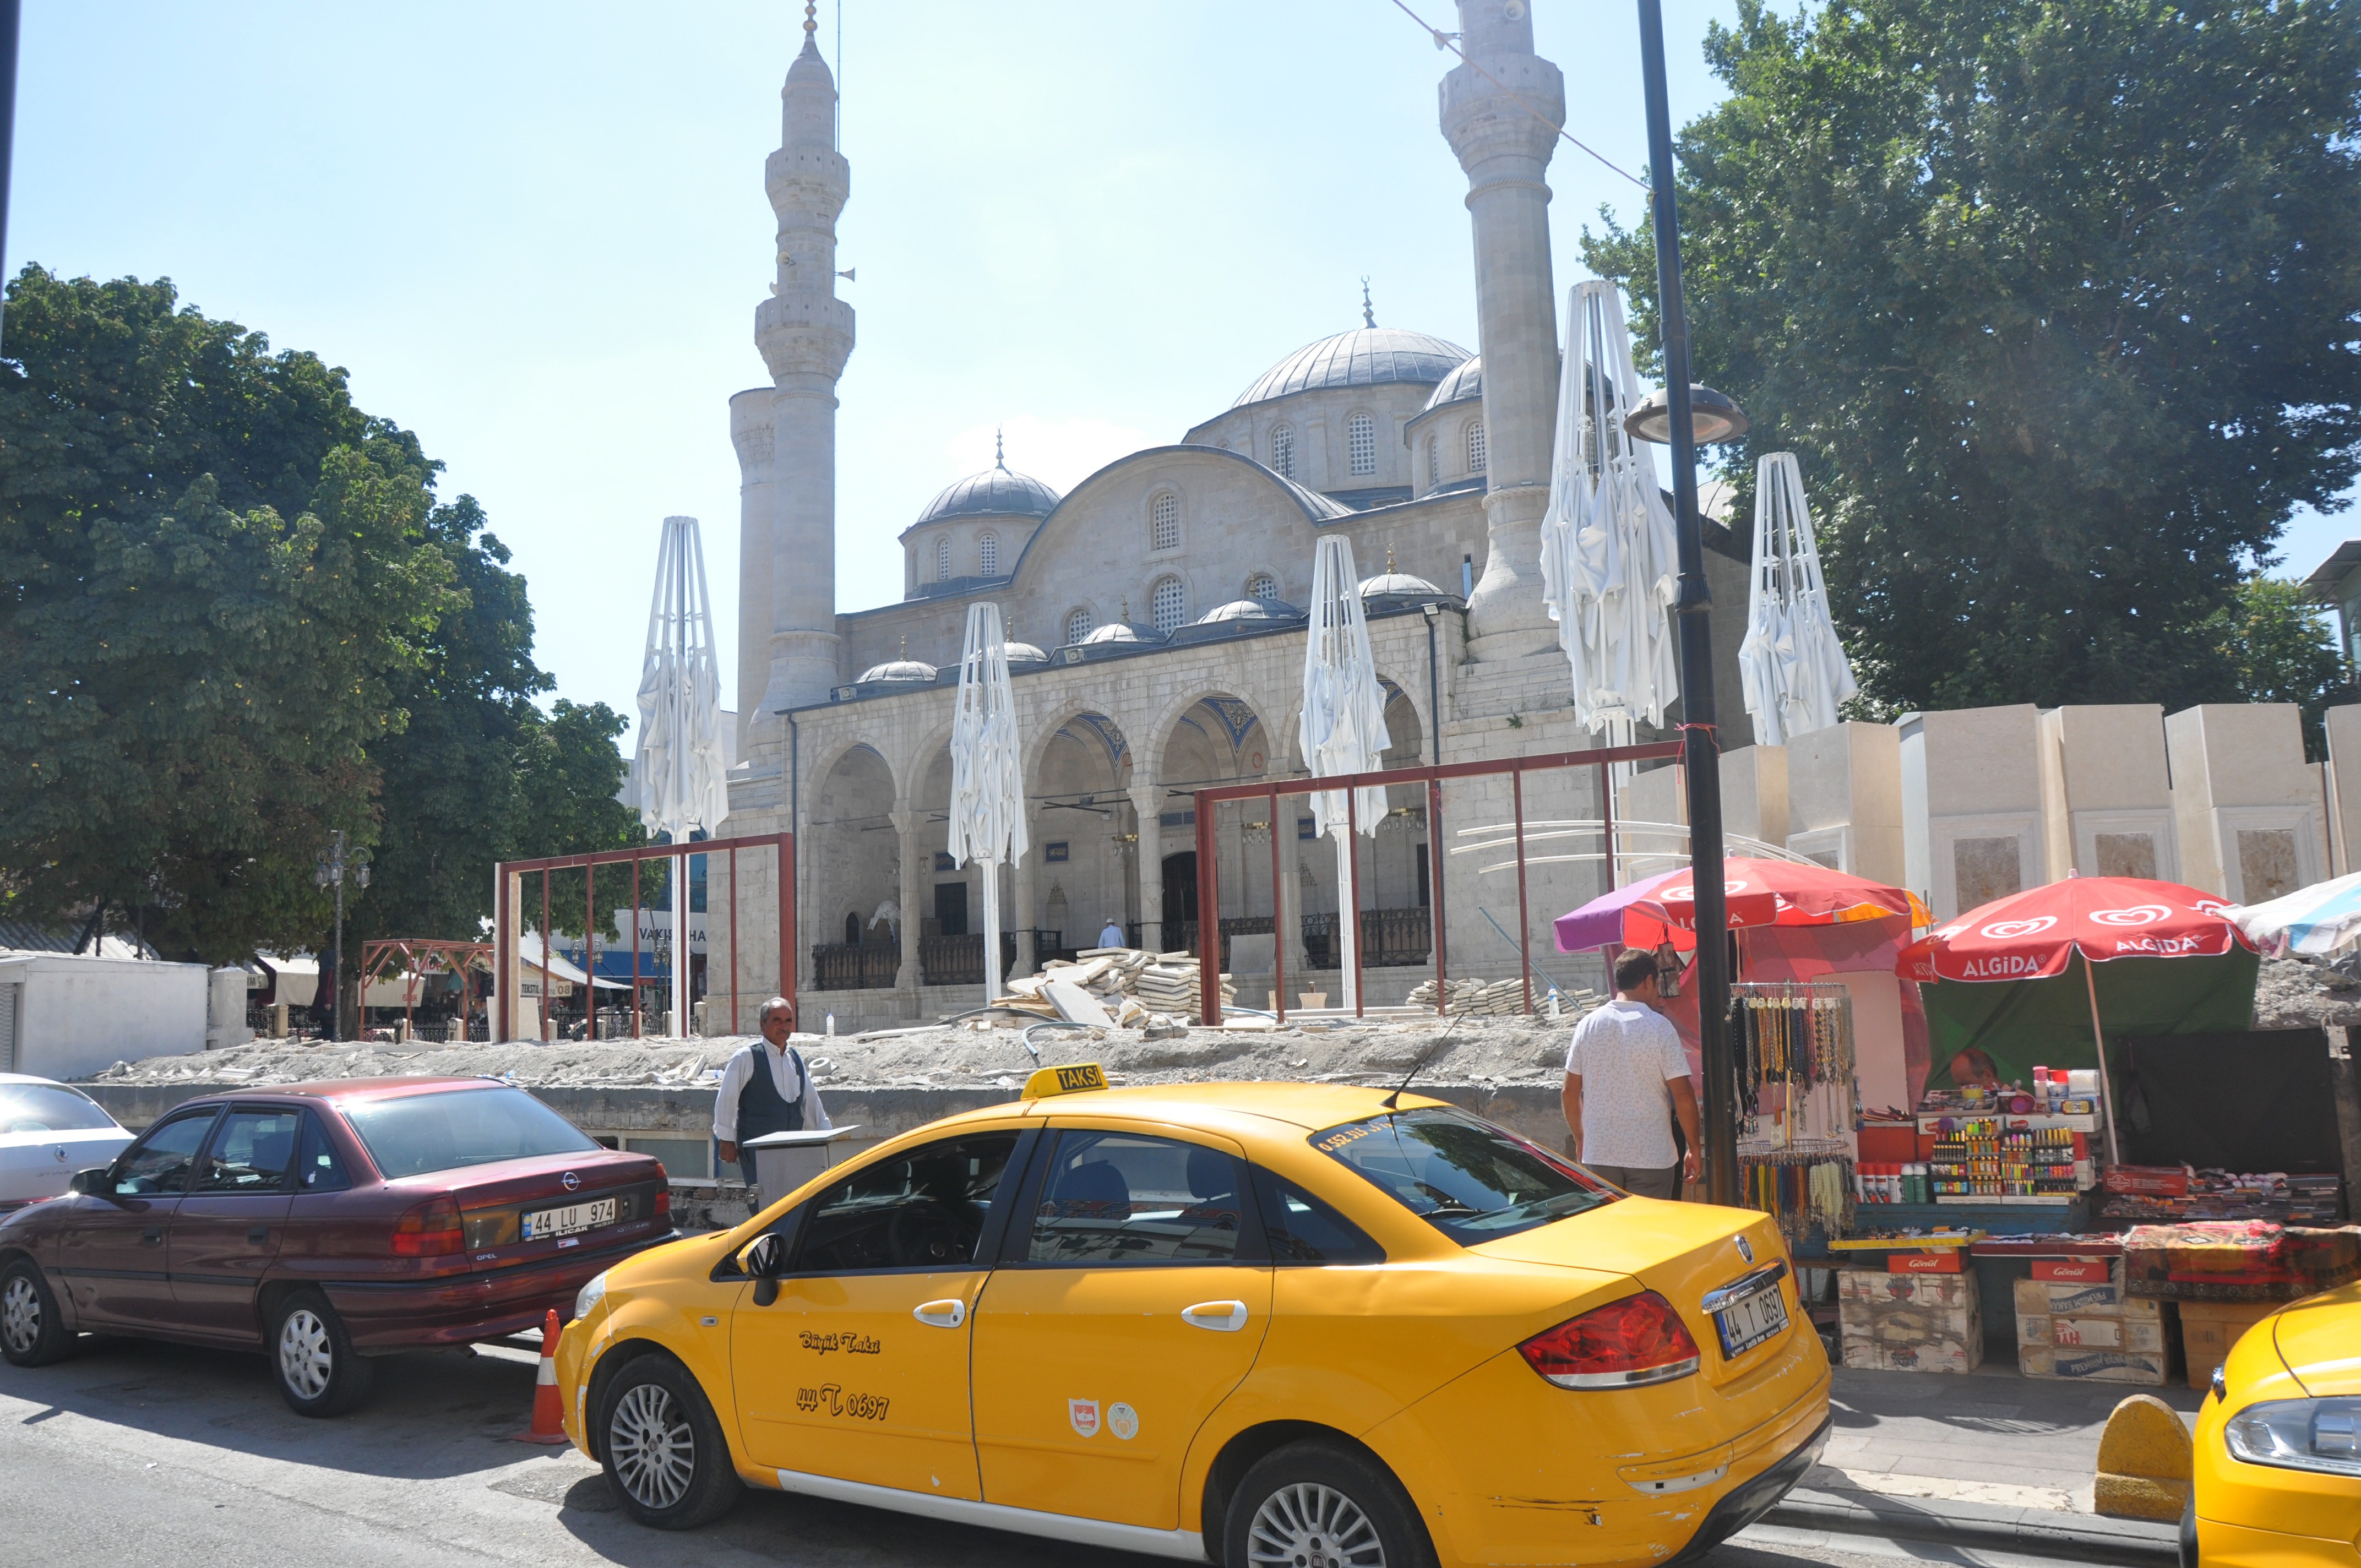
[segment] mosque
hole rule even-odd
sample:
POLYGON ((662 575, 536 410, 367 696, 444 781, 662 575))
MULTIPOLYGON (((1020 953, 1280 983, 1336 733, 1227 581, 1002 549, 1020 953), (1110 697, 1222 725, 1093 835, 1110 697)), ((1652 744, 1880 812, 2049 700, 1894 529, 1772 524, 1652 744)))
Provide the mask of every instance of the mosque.
MULTIPOLYGON (((1303 773, 1295 742, 1314 542, 1349 538, 1387 696, 1388 767, 1573 751, 1600 743, 1573 722, 1568 666, 1543 600, 1538 543, 1550 485, 1561 349, 1544 182, 1565 99, 1560 70, 1536 56, 1527 0, 1459 0, 1464 61, 1442 81, 1439 128, 1467 174, 1479 342, 1474 348, 1374 320, 1290 352, 1179 440, 1116 459, 1063 495, 1002 462, 945 488, 901 533, 905 590, 899 602, 840 613, 833 564, 835 385, 854 345, 853 309, 836 295, 835 223, 850 192, 832 81, 809 22, 783 90, 783 141, 765 167, 777 227, 774 287, 756 309, 755 335, 770 380, 730 399, 730 429, 741 468, 738 722, 725 836, 795 831, 797 989, 849 1025, 972 1006, 982 974, 981 877, 945 852, 953 702, 967 608, 993 600, 1010 627, 1032 850, 1002 881, 1007 963, 1022 973, 1045 957, 1091 946, 1110 921, 1151 949, 1194 946, 1198 927, 1194 789, 1303 773)), ((1422 792, 1400 790, 1361 864, 1367 999, 1393 1002, 1433 971, 1431 911, 1448 891, 1452 973, 1516 974, 1517 898, 1492 855, 1459 853, 1508 815, 1507 784, 1453 785, 1437 834, 1422 792)), ((1336 862, 1290 802, 1222 811, 1222 934, 1284 940, 1290 990, 1335 990, 1336 862)), ((719 917, 708 923, 708 992, 768 990, 778 961, 769 856, 745 855, 735 962, 719 917)), ((1547 919, 1604 886, 1596 853, 1533 867, 1528 930, 1552 981, 1596 985, 1596 962, 1551 953, 1547 919)), ((1708 562, 1717 604, 1717 689, 1727 745, 1748 740, 1733 660, 1746 595, 1745 542, 1722 540, 1708 562)), ((1598 784, 1587 770, 1529 781, 1523 808, 1536 820, 1597 817, 1598 784)), ((1261 1005, 1260 976, 1239 972, 1240 996, 1261 1005)), ((708 883, 725 899, 732 873, 717 861, 708 883)))

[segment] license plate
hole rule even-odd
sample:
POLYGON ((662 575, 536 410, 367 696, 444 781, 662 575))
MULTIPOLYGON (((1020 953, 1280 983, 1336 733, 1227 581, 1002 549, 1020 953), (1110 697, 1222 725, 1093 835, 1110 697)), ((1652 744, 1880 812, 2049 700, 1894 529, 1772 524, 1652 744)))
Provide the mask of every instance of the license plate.
POLYGON ((617 1201, 610 1198, 593 1201, 564 1208, 543 1211, 525 1214, 522 1224, 524 1239, 530 1240, 571 1234, 613 1223, 617 1213, 617 1201))
POLYGON ((1788 1316, 1782 1292, 1775 1284, 1713 1313, 1725 1361, 1733 1360, 1747 1351, 1778 1335, 1788 1327, 1788 1316))

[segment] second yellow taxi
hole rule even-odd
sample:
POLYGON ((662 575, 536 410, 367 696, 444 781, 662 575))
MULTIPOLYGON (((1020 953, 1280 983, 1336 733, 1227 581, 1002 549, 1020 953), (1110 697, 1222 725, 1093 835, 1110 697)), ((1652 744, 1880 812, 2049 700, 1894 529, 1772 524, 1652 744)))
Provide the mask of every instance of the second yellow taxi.
POLYGON ((699 1525, 753 1486, 1187 1561, 1349 1568, 1551 1562, 1661 1564, 1701 1552, 1765 1512, 1813 1464, 1828 1431, 1828 1363, 1799 1309, 1785 1246, 1763 1214, 1628 1197, 1540 1146, 1463 1111, 1421 1096, 1334 1085, 1234 1083, 1106 1090, 1093 1069, 1044 1069, 1021 1102, 944 1120, 892 1140, 780 1199, 741 1227, 640 1254, 587 1285, 556 1356, 570 1438, 608 1471, 628 1512, 652 1526, 699 1525))

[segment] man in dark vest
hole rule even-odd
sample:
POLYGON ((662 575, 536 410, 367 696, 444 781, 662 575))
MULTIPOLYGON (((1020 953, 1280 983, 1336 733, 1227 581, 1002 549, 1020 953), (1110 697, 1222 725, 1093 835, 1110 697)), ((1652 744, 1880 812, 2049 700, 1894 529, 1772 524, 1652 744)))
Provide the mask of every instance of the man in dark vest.
POLYGON ((737 1160, 747 1186, 756 1186, 754 1155, 741 1148, 742 1143, 774 1132, 828 1128, 832 1125, 799 1053, 788 1043, 795 1025, 795 1003, 775 995, 763 1003, 757 1015, 761 1036, 730 1059, 718 1086, 712 1130, 722 1161, 737 1160))

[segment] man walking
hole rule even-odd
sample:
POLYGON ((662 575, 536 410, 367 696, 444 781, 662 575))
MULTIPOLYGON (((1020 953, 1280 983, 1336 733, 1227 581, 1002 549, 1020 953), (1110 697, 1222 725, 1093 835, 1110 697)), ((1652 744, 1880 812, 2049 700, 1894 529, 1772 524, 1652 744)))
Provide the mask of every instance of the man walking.
POLYGON ((1613 966, 1617 997, 1582 1020, 1573 1034, 1566 1058, 1563 1094, 1564 1113, 1575 1139, 1576 1157, 1593 1173, 1634 1195, 1677 1200, 1682 1181, 1697 1179, 1701 1146, 1697 1096, 1677 1031, 1653 1006, 1659 999, 1654 957, 1643 949, 1628 949, 1613 966), (1685 1158, 1675 1148, 1670 1130, 1675 1115, 1687 1143, 1685 1158))
POLYGON ((799 1053, 788 1043, 795 1023, 795 1004, 782 996, 774 996, 763 1004, 757 1015, 761 1037, 731 1058, 717 1090, 712 1129, 722 1161, 738 1160, 746 1185, 756 1187, 755 1156, 741 1147, 744 1142, 775 1132, 829 1128, 832 1125, 799 1053))

